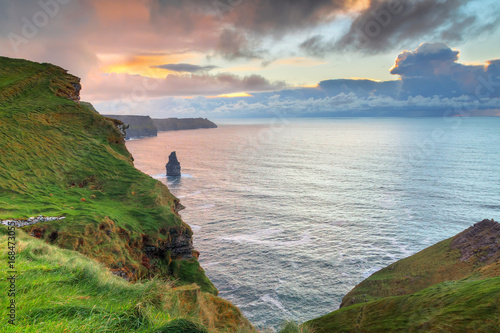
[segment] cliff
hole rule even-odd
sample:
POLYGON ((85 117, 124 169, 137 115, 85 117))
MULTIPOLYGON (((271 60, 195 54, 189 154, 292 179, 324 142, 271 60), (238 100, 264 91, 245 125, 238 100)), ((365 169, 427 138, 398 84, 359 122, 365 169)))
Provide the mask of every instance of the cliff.
POLYGON ((181 118, 183 119, 175 118, 168 118, 164 119, 153 119, 154 125, 157 127, 158 131, 172 131, 181 130, 196 129, 213 128, 217 128, 217 125, 211 121, 205 118, 181 118))
POLYGON ((500 224, 492 220, 484 220, 451 238, 438 243, 414 255, 396 262, 377 272, 359 284, 344 297, 340 309, 324 316, 310 321, 304 324, 315 332, 411 332, 415 331, 436 332, 497 332, 500 325, 500 242, 500 224))
POLYGON ((157 132, 164 131, 171 131, 195 129, 210 128, 217 128, 216 124, 205 118, 180 118, 152 119, 148 116, 128 115, 103 115, 106 117, 117 120, 128 126, 126 130, 126 139, 132 139, 149 137, 153 137, 157 136, 157 132))
POLYGON ((127 115, 105 115, 103 116, 121 121, 123 123, 128 125, 126 132, 126 140, 131 139, 149 137, 153 137, 157 136, 158 131, 153 121, 149 116, 127 115))
MULTIPOLYGON (((92 322, 94 315, 102 316, 96 323, 110 331, 144 330, 167 324, 175 318, 188 318, 215 331, 224 331, 238 325, 253 329, 234 306, 216 297, 217 291, 197 261, 198 252, 193 249, 191 228, 183 222, 178 212, 181 206, 166 186, 134 168, 132 157, 124 145, 122 122, 101 116, 84 103, 79 103, 80 80, 58 66, 0 57, 0 220, 28 220, 34 216, 46 216, 39 223, 29 224, 17 230, 19 242, 17 247, 23 291, 17 302, 26 301, 19 307, 17 331, 28 326, 34 331, 78 331, 92 322), (168 315, 150 316, 152 310, 170 306, 177 301, 176 310, 168 315), (168 290, 183 295, 170 298, 162 292, 168 290), (206 311, 205 316, 196 309, 201 301, 206 311), (110 300, 99 300, 102 291, 110 300), (156 292, 157 300, 148 298, 156 292), (232 320, 222 320, 226 313, 232 320), (123 293, 132 292, 128 299, 123 293)), ((7 249, 6 226, 0 227, 2 256, 7 249)), ((6 261, 2 260, 1 279, 6 279, 6 261)))

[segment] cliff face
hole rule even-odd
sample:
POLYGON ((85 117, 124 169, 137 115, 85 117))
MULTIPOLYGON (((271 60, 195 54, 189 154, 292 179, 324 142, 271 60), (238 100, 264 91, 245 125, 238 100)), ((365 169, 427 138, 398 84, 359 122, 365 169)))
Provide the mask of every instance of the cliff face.
POLYGON ((205 118, 181 118, 183 119, 175 118, 168 118, 164 119, 153 119, 153 121, 159 132, 160 131, 168 131, 185 130, 192 129, 213 128, 217 128, 217 125, 211 121, 205 118))
POLYGON ((78 251, 103 263, 117 275, 133 280, 143 279, 154 275, 166 278, 178 278, 178 284, 198 283, 204 291, 216 294, 217 290, 206 277, 193 254, 192 231, 179 215, 179 200, 172 195, 166 186, 135 169, 132 163, 132 157, 125 147, 121 122, 102 117, 85 103, 78 103, 80 90, 79 79, 56 66, 0 57, 0 168, 2 172, 0 179, 0 220, 23 219, 33 216, 63 216, 66 218, 22 227, 28 234, 64 248, 78 251), (197 267, 193 274, 183 275, 175 261, 185 261, 197 267))
POLYGON ((158 131, 152 119, 148 116, 126 115, 103 115, 109 118, 115 119, 120 121, 128 126, 126 130, 126 140, 131 139, 149 137, 153 137, 157 136, 158 131))
POLYGON ((440 242, 414 255, 396 262, 377 272, 359 284, 343 298, 341 309, 303 324, 310 327, 316 332, 330 332, 343 331, 347 332, 370 331, 392 332, 401 331, 478 332, 495 332, 500 325, 500 240, 500 224, 492 220, 484 220, 451 238, 440 242))
POLYGON ((195 129, 210 128, 217 128, 216 124, 205 118, 180 118, 152 119, 148 116, 128 115, 104 115, 106 117, 120 121, 127 126, 126 129, 126 139, 132 139, 150 137, 155 137, 159 131, 171 131, 195 129))

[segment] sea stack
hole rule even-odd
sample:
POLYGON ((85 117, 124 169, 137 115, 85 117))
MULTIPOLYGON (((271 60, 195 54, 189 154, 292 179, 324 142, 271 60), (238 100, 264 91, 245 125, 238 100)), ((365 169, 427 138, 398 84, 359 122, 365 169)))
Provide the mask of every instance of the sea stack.
POLYGON ((174 150, 169 156, 169 160, 167 164, 166 165, 167 176, 174 176, 176 177, 181 176, 181 167, 179 162, 177 159, 176 153, 174 150))

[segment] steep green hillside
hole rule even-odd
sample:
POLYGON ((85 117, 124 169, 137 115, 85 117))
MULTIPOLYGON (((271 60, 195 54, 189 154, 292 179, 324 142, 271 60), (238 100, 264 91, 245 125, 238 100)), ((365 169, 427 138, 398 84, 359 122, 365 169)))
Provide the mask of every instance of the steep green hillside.
POLYGON ((179 283, 198 283, 203 290, 216 294, 216 289, 206 277, 193 254, 191 228, 181 220, 177 211, 179 204, 177 199, 171 195, 167 187, 134 168, 131 156, 125 147, 122 135, 117 128, 116 123, 90 110, 86 104, 79 104, 79 79, 56 66, 0 57, 0 219, 25 218, 36 215, 55 216, 66 216, 63 220, 41 223, 23 228, 27 233, 67 249, 76 250, 103 263, 117 274, 132 280, 153 275, 184 277, 179 283), (194 274, 179 274, 186 270, 194 274))
POLYGON ((491 220, 483 220, 460 234, 436 244, 414 255, 399 261, 377 272, 362 282, 344 297, 341 309, 303 324, 316 332, 439 332, 500 332, 500 224, 491 220))
MULTIPOLYGON (((17 231, 17 241, 16 268, 18 272, 16 283, 16 325, 7 324, 7 308, 9 299, 3 295, 0 299, 2 322, 0 332, 83 332, 143 332, 147 333, 166 332, 253 332, 253 328, 237 309, 228 302, 210 294, 201 292, 200 287, 195 284, 174 288, 172 284, 156 278, 143 282, 131 283, 110 273, 103 265, 74 251, 64 250, 32 237, 21 231, 17 231)), ((8 289, 5 282, 8 275, 7 259, 7 227, 0 224, 0 284, 3 294, 8 289)))

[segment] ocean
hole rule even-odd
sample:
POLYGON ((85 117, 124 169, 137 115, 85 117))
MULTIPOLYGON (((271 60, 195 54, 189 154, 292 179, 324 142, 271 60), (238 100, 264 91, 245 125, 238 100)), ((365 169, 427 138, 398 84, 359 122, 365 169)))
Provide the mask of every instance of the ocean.
POLYGON ((181 212, 183 220, 193 228, 195 248, 201 252, 200 263, 223 297, 239 307, 255 326, 263 328, 277 328, 284 320, 305 321, 337 310, 343 296, 366 277, 389 264, 454 235, 482 219, 491 218, 500 219, 500 118, 336 118, 286 119, 277 117, 265 120, 232 120, 216 121, 220 128, 159 133, 158 137, 127 141, 127 147, 134 157, 137 168, 168 185, 170 190, 187 208, 181 212), (176 151, 182 168, 182 178, 172 179, 165 177, 165 164, 171 151, 176 151))

